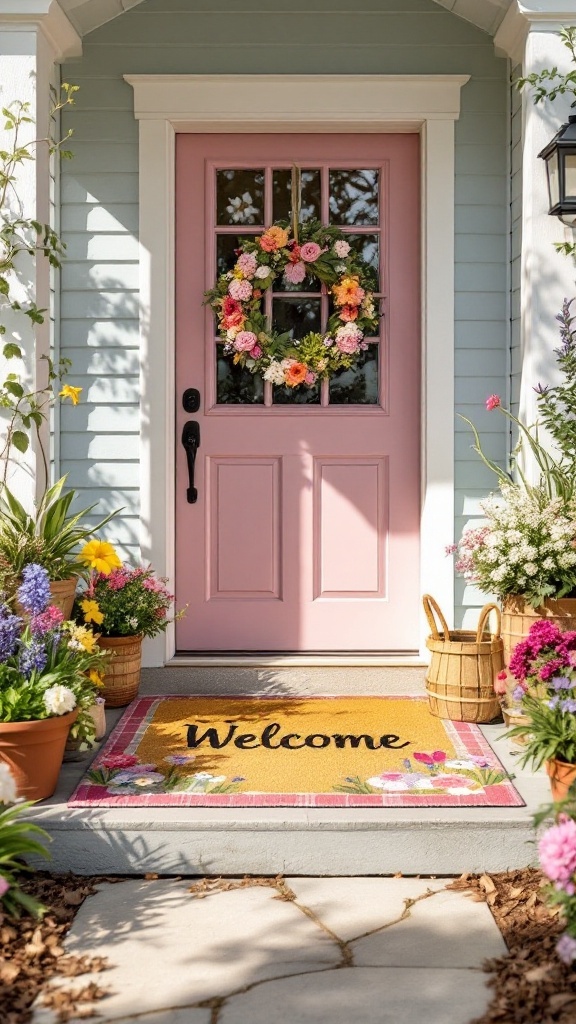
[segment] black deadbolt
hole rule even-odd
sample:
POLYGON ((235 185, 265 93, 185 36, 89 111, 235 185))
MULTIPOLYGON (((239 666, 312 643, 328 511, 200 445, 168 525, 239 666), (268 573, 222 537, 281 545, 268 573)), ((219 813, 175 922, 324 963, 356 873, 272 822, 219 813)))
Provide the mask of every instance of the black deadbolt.
POLYGON ((196 413, 200 408, 201 397, 199 390, 194 388, 189 388, 184 391, 182 398, 183 409, 188 413, 196 413))

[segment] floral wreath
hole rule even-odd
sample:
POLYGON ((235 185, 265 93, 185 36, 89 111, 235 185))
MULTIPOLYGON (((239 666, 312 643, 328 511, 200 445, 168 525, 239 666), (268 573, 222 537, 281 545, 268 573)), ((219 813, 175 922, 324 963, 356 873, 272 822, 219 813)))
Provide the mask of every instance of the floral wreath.
POLYGON ((241 240, 233 269, 219 276, 215 289, 206 292, 206 302, 216 312, 220 339, 227 357, 273 384, 312 387, 320 379, 329 379, 337 370, 352 368, 369 345, 364 336, 377 334, 378 320, 373 294, 368 287, 368 266, 339 229, 316 221, 300 224, 294 221, 291 230, 286 220, 271 225, 259 236, 241 240), (264 294, 282 274, 289 284, 298 285, 309 275, 320 282, 322 293, 331 295, 335 309, 328 319, 326 334, 311 332, 300 340, 293 340, 289 333, 274 332, 262 307, 264 294))

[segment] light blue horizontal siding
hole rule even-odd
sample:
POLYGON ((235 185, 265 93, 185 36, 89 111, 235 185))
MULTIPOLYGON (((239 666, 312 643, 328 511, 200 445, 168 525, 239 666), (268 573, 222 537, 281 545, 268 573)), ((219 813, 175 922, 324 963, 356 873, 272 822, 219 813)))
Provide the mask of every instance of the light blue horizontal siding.
MULTIPOLYGON (((62 410, 62 469, 69 468, 77 485, 103 508, 125 503, 123 544, 137 545, 134 517, 138 515, 138 162, 137 127, 132 115, 133 94, 122 74, 184 73, 465 74, 472 78, 462 91, 462 114, 456 125, 455 284, 456 410, 474 419, 493 458, 505 459, 504 417, 485 412, 485 395, 505 390, 507 218, 507 63, 494 55, 492 38, 428 0, 277 0, 255 0, 246 10, 234 0, 148 0, 85 38, 83 57, 64 66, 63 77, 80 85, 75 110, 65 113, 64 129, 73 128, 74 160, 62 166, 62 214, 69 259, 62 279, 62 347, 73 359, 84 389, 82 410, 62 410), (117 453, 110 447, 113 436, 122 436, 117 453)), ((466 515, 475 515, 489 482, 470 447, 470 431, 460 419, 456 424, 456 526, 460 527, 466 515)), ((475 596, 459 584, 460 605, 475 596)))

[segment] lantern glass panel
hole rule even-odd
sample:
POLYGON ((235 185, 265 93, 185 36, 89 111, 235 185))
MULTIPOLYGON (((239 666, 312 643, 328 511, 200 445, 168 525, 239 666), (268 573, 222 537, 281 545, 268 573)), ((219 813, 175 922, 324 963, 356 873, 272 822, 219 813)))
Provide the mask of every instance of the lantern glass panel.
POLYGON ((547 157, 546 164, 548 175, 549 198, 550 204, 550 210, 559 204, 560 200, 559 167, 557 148, 554 151, 547 157))
POLYGON ((566 153, 565 158, 565 197, 571 199, 576 199, 576 151, 572 153, 566 153))

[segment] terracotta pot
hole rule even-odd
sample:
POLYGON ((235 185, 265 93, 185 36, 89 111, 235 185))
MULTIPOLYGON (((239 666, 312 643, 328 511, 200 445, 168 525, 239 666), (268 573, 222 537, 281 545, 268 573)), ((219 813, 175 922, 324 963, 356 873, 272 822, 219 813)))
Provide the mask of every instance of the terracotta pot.
POLYGON ((137 696, 140 684, 142 635, 107 637, 101 636, 98 640, 98 647, 111 653, 111 657, 103 681, 103 685, 99 695, 105 698, 106 706, 113 707, 122 707, 127 705, 137 696))
MULTIPOLYGON (((70 619, 75 598, 77 584, 78 580, 77 575, 63 580, 50 581, 51 603, 61 610, 65 620, 70 619)), ((15 599, 15 605, 16 613, 24 617, 27 615, 19 601, 15 599)))
POLYGON ((554 759, 545 762, 546 770, 550 780, 551 789, 553 800, 556 802, 566 799, 570 786, 576 779, 576 764, 572 764, 554 759))
POLYGON ((517 643, 524 639, 528 635, 531 625, 538 619, 546 619, 557 624, 563 631, 576 629, 576 598, 546 599, 540 608, 535 609, 528 605, 521 595, 506 597, 502 603, 502 628, 501 633, 504 646, 504 655, 505 667, 509 666, 510 657, 517 643))
POLYGON ((8 765, 15 779, 18 796, 29 800, 42 800, 52 795, 55 791, 70 727, 78 717, 78 708, 64 715, 58 715, 42 720, 19 722, 0 723, 0 759, 8 765))

